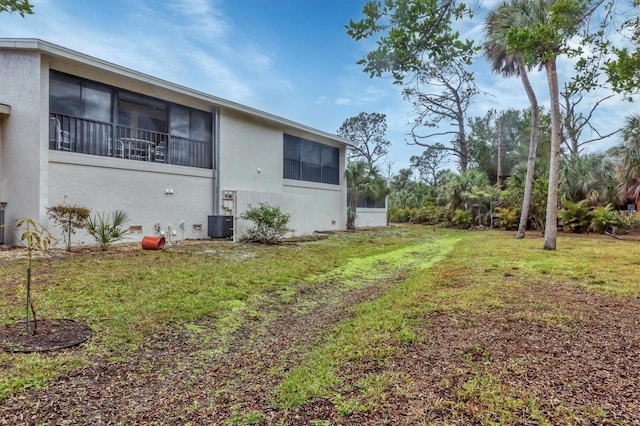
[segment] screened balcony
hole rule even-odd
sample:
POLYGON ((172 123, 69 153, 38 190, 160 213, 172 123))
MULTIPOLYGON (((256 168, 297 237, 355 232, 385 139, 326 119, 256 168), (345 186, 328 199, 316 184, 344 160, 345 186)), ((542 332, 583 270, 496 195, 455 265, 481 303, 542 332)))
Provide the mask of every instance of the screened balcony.
POLYGON ((170 164, 202 168, 212 168, 212 162, 211 143, 182 137, 170 136, 169 134, 134 128, 103 122, 58 114, 50 114, 50 149, 54 150, 111 157, 132 160, 170 164))
POLYGON ((121 89, 51 70, 50 75, 49 149, 54 150, 140 161, 211 169, 213 165, 212 150, 212 114, 207 112, 121 89))

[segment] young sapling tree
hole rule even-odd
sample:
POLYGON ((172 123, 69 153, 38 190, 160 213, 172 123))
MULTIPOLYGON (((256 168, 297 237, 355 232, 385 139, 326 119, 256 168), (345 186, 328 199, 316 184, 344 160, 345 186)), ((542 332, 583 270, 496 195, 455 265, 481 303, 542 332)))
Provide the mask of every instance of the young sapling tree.
POLYGON ((17 221, 16 229, 23 229, 20 239, 22 243, 27 249, 28 256, 26 290, 26 315, 25 319, 27 335, 37 335, 37 322, 36 313, 33 304, 31 294, 31 277, 33 253, 34 250, 45 252, 50 245, 53 238, 47 229, 30 218, 22 218, 17 221), (33 329, 31 331, 29 318, 31 312, 33 320, 33 329))

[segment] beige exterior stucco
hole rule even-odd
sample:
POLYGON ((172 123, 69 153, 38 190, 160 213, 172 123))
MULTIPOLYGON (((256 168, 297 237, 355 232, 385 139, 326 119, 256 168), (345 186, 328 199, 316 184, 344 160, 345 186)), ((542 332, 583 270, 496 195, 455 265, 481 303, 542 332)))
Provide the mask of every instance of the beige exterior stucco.
MULTIPOLYGON (((40 166, 47 161, 47 153, 43 151, 41 144, 41 95, 43 91, 41 77, 41 54, 34 52, 0 51, 0 68, 2 75, 0 82, 1 103, 11 105, 11 114, 3 119, 3 136, 0 148, 1 153, 0 178, 3 201, 8 203, 5 209, 5 220, 8 225, 18 218, 14 212, 20 212, 23 217, 30 217, 43 221, 46 217, 44 207, 46 192, 47 169, 40 166)), ((9 231, 7 239, 12 239, 9 231)))
MULTIPOLYGON (((276 116, 180 86, 38 40, 28 39, 0 39, 0 105, 11 106, 0 111, 0 201, 7 202, 5 218, 9 226, 21 217, 35 218, 57 234, 54 224, 48 221, 46 207, 62 204, 74 204, 90 208, 93 213, 108 213, 118 209, 126 211, 130 218, 128 225, 140 227, 143 235, 164 234, 172 240, 207 237, 207 219, 208 215, 231 214, 238 218, 251 203, 266 201, 286 206, 296 226, 295 234, 304 234, 319 230, 343 230, 346 222, 346 186, 344 181, 345 147, 349 142, 338 137, 276 116), (214 169, 197 168, 54 150, 49 149, 49 70, 54 70, 165 101, 213 113, 214 119, 214 169), (340 149, 340 181, 337 185, 283 179, 283 139, 285 132, 340 149), (225 194, 234 193, 233 204, 225 194)), ((73 239, 78 243, 93 243, 88 235, 80 231, 73 239)), ((128 238, 136 242, 143 237, 139 234, 131 234, 128 238)), ((237 230, 246 229, 247 224, 238 221, 237 230)), ((13 244, 11 235, 7 235, 6 244, 13 244)))

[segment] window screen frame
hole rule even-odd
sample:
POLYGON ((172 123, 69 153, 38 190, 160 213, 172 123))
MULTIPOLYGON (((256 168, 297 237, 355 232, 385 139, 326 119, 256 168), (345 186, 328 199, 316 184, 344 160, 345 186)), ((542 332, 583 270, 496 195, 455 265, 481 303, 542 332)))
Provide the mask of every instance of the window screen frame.
POLYGON ((340 185, 340 148, 285 133, 283 137, 283 178, 288 179, 335 185, 340 185))

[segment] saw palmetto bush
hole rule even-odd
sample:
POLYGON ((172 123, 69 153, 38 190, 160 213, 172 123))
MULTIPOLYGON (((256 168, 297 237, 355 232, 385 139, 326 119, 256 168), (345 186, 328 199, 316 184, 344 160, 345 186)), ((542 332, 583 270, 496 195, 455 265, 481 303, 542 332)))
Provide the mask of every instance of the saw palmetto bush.
POLYGON ((123 210, 116 210, 110 214, 102 214, 98 213, 92 217, 89 217, 86 222, 86 230, 96 241, 100 245, 101 250, 106 251, 112 243, 122 240, 128 232, 128 229, 124 228, 124 224, 128 221, 128 216, 123 210))
POLYGON ((561 204, 563 208, 558 211, 558 216, 559 222, 565 232, 569 232, 580 233, 586 231, 591 221, 590 216, 590 212, 587 199, 576 202, 569 200, 563 200, 561 204))
POLYGON ((620 223, 619 219, 619 215, 613 208, 612 204, 608 204, 605 206, 599 206, 592 209, 589 214, 591 220, 589 228, 591 230, 598 233, 603 233, 607 231, 615 231, 618 227, 620 223))

